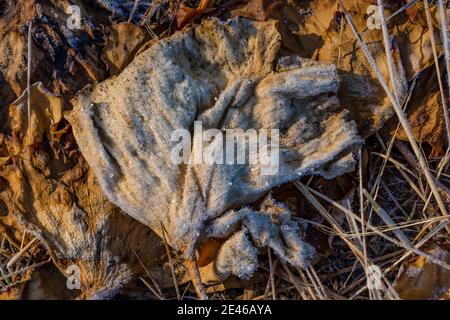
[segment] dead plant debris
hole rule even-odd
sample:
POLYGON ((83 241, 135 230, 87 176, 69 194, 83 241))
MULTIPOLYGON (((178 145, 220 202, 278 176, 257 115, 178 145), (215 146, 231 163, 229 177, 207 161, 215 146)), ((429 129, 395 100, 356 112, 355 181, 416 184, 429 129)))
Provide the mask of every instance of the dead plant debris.
POLYGON ((450 79, 449 18, 450 1, 406 0, 344 0, 332 1, 310 0, 148 0, 132 1, 110 0, 0 0, 0 229, 0 299, 305 299, 449 299, 450 232, 450 123, 448 114, 450 79), (201 121, 205 129, 218 129, 205 146, 214 149, 222 143, 216 134, 231 129, 279 130, 279 163, 276 175, 261 175, 259 164, 171 163, 171 132, 180 128, 193 135, 196 121, 201 121), (80 26, 69 27, 68 21, 75 22, 79 11, 80 26))

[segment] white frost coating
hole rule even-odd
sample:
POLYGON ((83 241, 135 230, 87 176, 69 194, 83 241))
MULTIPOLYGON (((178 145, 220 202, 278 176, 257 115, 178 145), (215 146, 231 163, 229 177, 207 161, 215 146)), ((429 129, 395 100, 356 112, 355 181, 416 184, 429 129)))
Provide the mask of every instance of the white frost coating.
MULTIPOLYGON (((77 142, 108 198, 130 215, 162 235, 162 225, 167 231, 170 244, 185 253, 187 257, 193 257, 195 242, 204 235, 204 223, 215 219, 230 209, 246 205, 258 199, 275 186, 298 179, 299 175, 311 174, 334 177, 353 170, 354 160, 351 153, 361 142, 353 122, 349 121, 336 96, 339 82, 335 67, 299 58, 295 63, 277 70, 276 62, 280 44, 280 36, 273 21, 253 22, 243 19, 230 20, 225 23, 212 19, 188 30, 163 39, 141 54, 118 76, 80 92, 73 102, 74 110, 67 116, 72 125, 77 142), (173 130, 182 128, 192 130, 194 121, 202 118, 204 129, 280 129, 280 169, 275 176, 262 176, 258 165, 176 165, 170 162, 171 149, 177 144, 170 141, 173 130)), ((296 242, 294 238, 287 236, 286 240, 296 242)), ((289 228, 283 234, 293 234, 289 228)), ((264 243, 263 238, 254 240, 264 243)))
POLYGON ((277 256, 296 267, 305 268, 314 256, 315 252, 314 248, 303 240, 303 231, 299 223, 291 219, 292 214, 286 206, 277 202, 269 195, 264 200, 259 210, 248 208, 242 209, 237 212, 233 211, 228 212, 207 225, 206 230, 207 234, 211 237, 227 239, 221 248, 215 266, 218 274, 224 275, 231 274, 238 275, 237 270, 248 277, 257 269, 257 263, 252 267, 248 254, 243 254, 239 255, 235 252, 257 252, 259 248, 269 247, 273 249, 277 256), (240 234, 239 240, 249 234, 252 241, 237 240, 235 234, 240 234))
POLYGON ((258 251, 252 244, 247 235, 247 230, 244 228, 232 235, 223 245, 220 249, 217 257, 215 261, 215 266, 216 272, 224 278, 229 275, 232 274, 241 278, 246 279, 250 278, 258 268, 258 251))

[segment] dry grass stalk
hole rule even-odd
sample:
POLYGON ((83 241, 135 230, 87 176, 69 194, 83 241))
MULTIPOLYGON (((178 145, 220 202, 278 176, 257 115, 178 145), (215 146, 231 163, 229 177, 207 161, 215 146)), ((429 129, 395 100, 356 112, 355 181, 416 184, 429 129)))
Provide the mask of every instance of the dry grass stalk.
POLYGON ((10 259, 6 266, 8 270, 12 271, 11 270, 15 263, 16 264, 26 251, 31 248, 31 247, 37 240, 37 238, 34 238, 26 245, 10 259))
POLYGON ((269 265, 270 273, 270 282, 272 291, 272 299, 275 300, 276 300, 276 291, 275 282, 274 271, 275 269, 272 262, 271 250, 269 247, 267 248, 268 252, 269 265))
POLYGON ((33 270, 42 266, 50 262, 50 259, 44 261, 28 266, 13 272, 9 273, 4 276, 0 277, 0 281, 2 281, 8 278, 10 278, 16 275, 18 275, 28 271, 33 270))
POLYGON ((131 23, 132 20, 134 16, 136 10, 139 4, 140 0, 135 0, 133 7, 131 11, 127 22, 130 23, 131 23))
POLYGON ((164 297, 161 290, 159 286, 152 276, 143 262, 132 246, 130 244, 130 247, 136 257, 143 268, 147 275, 151 280, 157 291, 147 283, 149 282, 145 281, 141 276, 140 278, 143 283, 148 287, 153 294, 161 300, 164 300, 164 297))
MULTIPOLYGON (((432 262, 450 271, 450 265, 443 261, 434 257, 433 256, 414 247, 413 246, 407 236, 399 229, 393 229, 394 233, 401 242, 397 246, 402 247, 418 255, 423 257, 432 262)), ((370 195, 365 189, 364 194, 367 198, 373 207, 375 211, 387 225, 391 226, 395 226, 395 223, 386 212, 370 195)))
POLYGON ((390 16, 386 19, 388 22, 392 19, 411 7, 420 1, 421 0, 412 0, 403 6, 390 16))
POLYGON ((450 38, 448 34, 449 33, 448 29, 449 27, 447 13, 446 9, 444 5, 444 0, 437 0, 438 4, 440 20, 441 30, 442 34, 444 51, 446 68, 447 72, 447 81, 449 88, 449 93, 450 91, 450 38))
POLYGON ((32 48, 32 23, 30 20, 28 28, 27 43, 28 48, 27 51, 27 105, 28 125, 28 145, 32 145, 32 130, 31 107, 31 80, 32 48))
MULTIPOLYGON (((264 299, 265 301, 268 297, 270 292, 270 290, 272 286, 272 278, 270 274, 270 266, 269 269, 269 278, 266 285, 264 293, 264 299)), ((279 260, 275 260, 275 262, 273 264, 273 269, 275 269, 275 271, 279 260)))
POLYGON ((197 263, 198 262, 194 259, 187 261, 188 268, 191 278, 192 282, 198 297, 202 300, 208 300, 208 296, 207 296, 205 288, 203 285, 197 263))
MULTIPOLYGON (((351 28, 371 67, 375 73, 378 80, 386 93, 394 108, 398 118, 408 138, 414 152, 419 162, 421 168, 433 193, 436 201, 441 211, 442 215, 447 215, 447 210, 438 189, 436 185, 435 179, 432 175, 429 169, 428 164, 415 138, 411 127, 406 116, 401 107, 396 97, 390 89, 384 77, 374 59, 370 51, 356 28, 352 18, 343 4, 342 0, 339 0, 343 11, 346 17, 347 21, 351 28)), ((390 70, 392 80, 393 78, 393 70, 390 70)), ((384 15, 381 19, 386 23, 384 15)), ((392 54, 390 51, 389 54, 392 60, 392 54)), ((389 40, 386 38, 385 42, 389 40)))
POLYGON ((293 274, 287 265, 281 261, 281 263, 292 284, 293 284, 295 288, 298 292, 303 300, 309 300, 308 295, 303 291, 307 288, 303 288, 302 284, 299 281, 293 274))
MULTIPOLYGON (((364 258, 364 271, 368 270, 367 249, 366 238, 364 234, 366 232, 365 221, 364 203, 363 190, 363 178, 362 157, 362 151, 360 148, 359 153, 359 167, 358 165, 359 173, 359 199, 361 223, 362 240, 361 242, 363 250, 364 258)), ((359 228, 355 228, 356 231, 359 228)), ((348 215, 346 214, 346 216, 350 216, 348 215)))
MULTIPOLYGON (((429 2, 428 0, 423 0, 425 8, 427 23, 429 30, 432 47, 437 78, 441 96, 443 110, 445 121, 447 133, 447 140, 449 148, 450 146, 450 122, 448 112, 447 104, 445 95, 443 81, 442 82, 441 72, 439 64, 439 59, 437 51, 436 39, 435 38, 433 25, 429 2)), ((444 36, 446 34, 445 29, 445 25, 442 25, 443 32, 444 36)))
POLYGON ((149 290, 157 297, 161 300, 163 300, 162 298, 155 290, 144 278, 140 277, 140 279, 149 290))
POLYGON ((307 291, 312 300, 319 300, 319 298, 314 291, 311 284, 310 283, 304 273, 303 270, 299 269, 297 269, 298 272, 304 284, 306 285, 307 291))
MULTIPOLYGON (((296 186, 319 213, 321 213, 328 222, 333 228, 337 234, 349 247, 359 262, 365 270, 367 276, 368 271, 364 262, 364 255, 360 248, 351 241, 351 238, 334 219, 323 207, 312 194, 311 192, 315 193, 327 198, 339 209, 344 209, 343 212, 346 212, 361 223, 363 221, 358 216, 343 206, 320 193, 304 185, 298 181, 294 182, 296 186)), ((390 285, 383 275, 382 276, 383 283, 380 284, 383 285, 382 290, 387 298, 392 299, 397 299, 396 295, 389 288, 390 285), (385 287, 386 282, 389 286, 385 287)), ((384 238, 398 245, 399 242, 385 235, 374 227, 367 223, 367 227, 384 238)), ((372 298, 377 299, 381 298, 374 292, 369 292, 372 298)), ((368 257, 368 264, 372 265, 373 264, 368 257)))
MULTIPOLYGON (((378 132, 377 131, 376 136, 385 152, 385 157, 379 170, 374 186, 371 191, 371 194, 376 200, 382 176, 386 168, 386 165, 391 155, 391 153, 396 141, 396 136, 400 128, 400 124, 397 124, 396 129, 390 138, 389 143, 387 149, 384 143, 378 132)), ((416 79, 415 77, 412 83, 407 97, 403 105, 403 111, 410 101, 413 91, 416 86, 416 79)))
MULTIPOLYGON (((419 249, 420 248, 431 239, 450 224, 450 219, 447 218, 447 219, 441 222, 421 240, 415 245, 415 248, 419 249)), ((412 255, 412 251, 407 251, 406 253, 390 266, 387 270, 387 272, 389 272, 395 269, 399 264, 412 255)))
POLYGON ((168 245, 166 233, 165 229, 162 225, 163 235, 163 239, 166 252, 167 255, 169 260, 169 263, 171 270, 172 277, 176 293, 178 301, 179 300, 181 299, 179 290, 175 273, 175 269, 173 259, 171 254, 170 249, 168 245))

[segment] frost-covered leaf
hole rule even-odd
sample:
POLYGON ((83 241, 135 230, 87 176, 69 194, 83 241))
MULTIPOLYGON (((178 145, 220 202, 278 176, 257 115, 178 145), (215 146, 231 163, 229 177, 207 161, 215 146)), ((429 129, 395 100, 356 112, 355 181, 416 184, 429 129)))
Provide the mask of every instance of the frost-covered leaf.
POLYGON ((213 19, 160 41, 142 53, 117 77, 85 89, 73 100, 74 110, 67 115, 73 127, 78 144, 108 198, 130 215, 150 227, 162 237, 165 228, 169 243, 188 257, 193 258, 195 244, 201 239, 207 238, 204 229, 205 222, 214 220, 230 209, 251 203, 276 186, 309 174, 331 178, 353 170, 352 150, 361 144, 355 125, 340 106, 337 94, 340 82, 335 67, 292 56, 277 59, 281 40, 274 22, 253 22, 243 19, 236 19, 223 22, 213 19), (192 130, 195 120, 201 120, 205 129, 280 129, 280 156, 279 170, 272 175, 261 175, 262 165, 217 165, 199 164, 177 165, 171 161, 171 151, 177 143, 170 141, 173 130, 180 129, 192 130))
POLYGON ((4 186, 0 190, 0 201, 4 205, 2 221, 11 225, 11 218, 41 240, 46 245, 54 262, 64 276, 69 265, 74 265, 80 268, 80 280, 84 298, 105 298, 113 296, 124 284, 134 277, 145 272, 133 251, 144 261, 146 267, 157 275, 161 285, 165 286, 172 281, 163 267, 162 257, 164 249, 160 239, 149 229, 121 212, 119 208, 110 203, 103 194, 92 172, 73 143, 73 136, 62 116, 62 99, 50 93, 39 83, 31 87, 31 127, 29 131, 27 113, 26 92, 7 108, 2 120, 3 127, 0 136, 0 176, 4 186))

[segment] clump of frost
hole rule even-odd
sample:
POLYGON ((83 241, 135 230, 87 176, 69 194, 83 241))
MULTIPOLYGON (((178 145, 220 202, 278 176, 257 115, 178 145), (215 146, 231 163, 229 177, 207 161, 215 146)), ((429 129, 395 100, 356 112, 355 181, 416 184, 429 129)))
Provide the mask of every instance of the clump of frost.
POLYGON ((232 274, 241 278, 246 279, 250 278, 257 269, 258 267, 258 251, 252 244, 247 235, 247 230, 244 228, 232 235, 221 248, 215 261, 215 266, 218 272, 222 275, 232 274))
POLYGON ((238 211, 231 211, 216 219, 206 227, 206 231, 210 237, 227 239, 221 249, 215 266, 218 273, 224 275, 232 274, 237 275, 253 273, 257 269, 257 265, 252 266, 253 260, 248 258, 249 254, 257 252, 266 247, 272 248, 278 257, 295 267, 306 268, 315 254, 315 250, 311 245, 304 241, 304 227, 298 222, 293 220, 291 211, 283 204, 275 201, 269 193, 258 210, 246 207, 238 211), (247 233, 250 237, 251 241, 247 239, 247 233))

